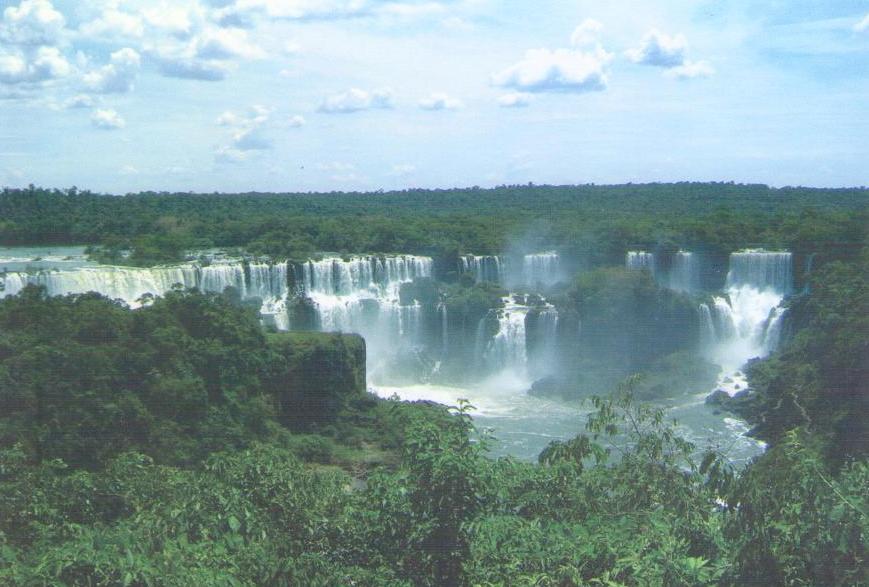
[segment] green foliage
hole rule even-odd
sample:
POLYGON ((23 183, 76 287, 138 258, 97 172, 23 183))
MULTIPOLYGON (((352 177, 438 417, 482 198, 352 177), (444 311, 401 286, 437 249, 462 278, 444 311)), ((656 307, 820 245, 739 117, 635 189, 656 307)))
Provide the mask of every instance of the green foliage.
POLYGON ((286 258, 305 258, 316 251, 432 254, 441 276, 455 271, 457 253, 499 254, 518 236, 532 234, 524 240, 538 249, 560 247, 592 266, 621 262, 626 248, 642 243, 721 253, 758 243, 810 253, 831 242, 861 242, 865 230, 866 189, 827 190, 803 188, 772 189, 762 185, 683 183, 605 186, 503 186, 493 189, 416 190, 373 194, 191 194, 147 193, 108 197, 78 190, 6 189, 0 194, 0 244, 102 244, 108 249, 132 249, 131 262, 140 264, 173 261, 188 247, 244 247, 251 253, 286 258))
POLYGON ((777 443, 788 431, 801 426, 825 440, 827 454, 837 461, 850 457, 865 458, 869 453, 869 424, 865 416, 869 411, 869 292, 866 286, 869 275, 869 249, 864 249, 860 257, 851 262, 837 261, 824 264, 809 276, 810 293, 795 300, 790 307, 798 331, 792 343, 770 359, 753 365, 749 371, 752 383, 757 391, 756 407, 745 415, 757 424, 756 431, 761 438, 777 443))

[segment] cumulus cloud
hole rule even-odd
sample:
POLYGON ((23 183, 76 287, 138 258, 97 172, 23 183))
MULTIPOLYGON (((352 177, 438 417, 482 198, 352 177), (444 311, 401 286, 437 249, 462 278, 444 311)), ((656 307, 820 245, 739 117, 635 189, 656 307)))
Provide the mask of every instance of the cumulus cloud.
POLYGON ((228 111, 221 114, 216 121, 218 125, 232 129, 229 144, 221 146, 216 150, 215 157, 218 162, 239 162, 248 158, 251 152, 272 149, 273 143, 266 135, 271 119, 271 109, 258 105, 254 105, 249 108, 247 112, 239 113, 228 111))
POLYGON ((83 82, 88 89, 97 93, 124 93, 131 90, 141 64, 141 58, 138 52, 131 48, 124 48, 112 53, 108 64, 98 69, 86 73, 83 77, 83 82))
POLYGON ((260 48, 249 41, 247 31, 237 28, 216 28, 207 30, 194 40, 195 47, 194 51, 197 58, 208 60, 225 60, 234 58, 253 59, 265 57, 265 52, 260 48))
POLYGON ((300 115, 295 115, 290 117, 287 121, 288 126, 292 128, 299 128, 305 125, 306 121, 304 117, 300 115))
POLYGON ((599 41, 601 32, 603 31, 603 24, 596 20, 592 19, 586 19, 579 25, 575 29, 571 37, 571 45, 579 47, 584 47, 596 45, 599 41))
POLYGON ((855 24, 853 28, 856 32, 865 32, 869 31, 869 13, 864 18, 855 24))
POLYGON ((266 57, 265 51, 250 40, 248 32, 236 27, 223 28, 212 26, 208 26, 182 42, 167 37, 147 47, 146 52, 149 58, 156 64, 163 75, 169 77, 210 81, 220 81, 235 69, 237 60, 257 59, 266 57))
POLYGON ((711 64, 707 61, 700 61, 696 62, 686 61, 682 65, 667 69, 664 73, 665 76, 676 79, 689 79, 709 77, 715 74, 715 70, 711 64))
POLYGON ((325 20, 355 17, 371 14, 372 9, 366 0, 236 0, 228 2, 219 0, 210 3, 218 8, 214 11, 214 17, 218 22, 230 26, 241 26, 250 25, 254 18, 259 17, 274 19, 303 20, 313 20, 320 19, 325 20))
POLYGON ((0 82, 7 84, 29 84, 44 82, 67 76, 71 70, 70 64, 57 47, 40 47, 32 51, 0 54, 0 82))
POLYGON ((497 101, 499 106, 505 108, 519 108, 529 106, 531 99, 530 95, 517 92, 512 92, 498 97, 497 101))
POLYGON ((192 9, 182 6, 173 5, 163 1, 159 6, 150 8, 143 11, 143 16, 148 25, 156 29, 168 32, 174 36, 183 38, 190 34, 194 25, 194 18, 192 13, 196 13, 200 12, 198 5, 194 5, 192 9))
POLYGON ((201 60, 188 57, 167 55, 159 53, 152 53, 151 57, 157 64, 161 73, 167 77, 205 81, 219 81, 224 79, 231 70, 231 66, 222 62, 210 60, 201 60))
POLYGON ((626 56, 635 63, 645 65, 668 68, 684 65, 687 43, 684 35, 669 36, 656 30, 652 30, 645 35, 639 47, 626 51, 626 56))
POLYGON ((687 59, 687 42, 684 36, 680 34, 671 36, 652 29, 643 38, 639 47, 628 50, 625 54, 628 59, 637 64, 663 68, 665 77, 682 80, 709 77, 715 74, 715 68, 707 61, 692 61, 687 59))
POLYGON ((413 174, 417 169, 415 165, 409 164, 397 164, 393 165, 389 174, 393 176, 405 176, 413 174))
POLYGON ((106 130, 111 130, 124 128, 126 123, 122 117, 113 109, 97 109, 91 117, 91 121, 92 125, 99 129, 106 130))
POLYGON ((91 108, 95 107, 97 103, 93 96, 85 94, 79 94, 71 97, 64 102, 63 105, 66 109, 74 109, 91 108))
POLYGON ((143 37, 145 30, 145 25, 141 15, 124 12, 114 7, 109 7, 95 20, 82 24, 79 28, 79 32, 88 37, 95 38, 112 38, 137 39, 143 37))
POLYGON ((495 85, 527 92, 581 92, 600 91, 606 89, 608 81, 607 68, 612 59, 612 55, 599 46, 589 51, 566 49, 534 49, 527 51, 523 59, 512 66, 493 76, 492 81, 495 85))
POLYGON ((375 90, 371 92, 357 88, 353 88, 348 91, 332 95, 325 98, 319 107, 319 111, 325 113, 349 113, 372 109, 387 109, 392 108, 392 91, 388 89, 375 90))
POLYGON ((432 95, 419 101, 418 105, 421 109, 433 111, 448 110, 453 110, 461 108, 463 105, 461 101, 453 98, 444 93, 433 93, 432 95))
POLYGON ((55 45, 59 41, 65 26, 65 20, 62 14, 53 7, 51 0, 23 0, 18 6, 7 7, 3 12, 3 18, 0 24, 0 40, 16 45, 45 46, 55 45))

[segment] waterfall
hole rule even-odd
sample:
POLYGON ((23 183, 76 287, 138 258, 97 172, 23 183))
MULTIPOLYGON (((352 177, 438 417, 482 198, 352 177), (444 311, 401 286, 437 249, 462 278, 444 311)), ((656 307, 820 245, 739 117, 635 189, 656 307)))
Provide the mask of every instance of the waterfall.
MULTIPOLYGON (((723 367, 722 381, 731 381, 742 377, 741 368, 752 357, 763 357, 775 350, 780 341, 785 309, 780 305, 792 288, 792 258, 790 253, 749 250, 731 254, 729 271, 726 282, 726 297, 714 297, 711 304, 700 305, 701 343, 702 347, 712 360, 723 367)), ((729 393, 735 393, 734 389, 721 385, 729 393)))
POLYGON ((557 336, 559 319, 558 311, 554 306, 547 304, 544 308, 539 310, 534 314, 529 314, 526 320, 527 339, 533 340, 533 345, 528 345, 528 353, 529 370, 535 378, 541 377, 552 373, 557 359, 557 346, 558 340, 557 336))
POLYGON ((497 333, 489 342, 483 354, 483 358, 488 368, 494 371, 509 369, 519 376, 524 376, 527 362, 525 321, 529 309, 525 306, 517 304, 509 300, 505 300, 505 308, 498 312, 498 320, 499 328, 497 333))
POLYGON ((693 292, 700 289, 700 269, 698 259, 694 253, 680 250, 673 256, 668 276, 668 287, 673 290, 683 292, 693 292))
POLYGON ((626 253, 626 268, 630 270, 648 270, 654 277, 655 273, 655 257, 653 253, 642 251, 630 251, 626 253))
POLYGON ((12 296, 18 294, 28 283, 26 274, 11 272, 12 273, 0 274, 0 298, 8 296, 12 296))
POLYGON ((546 253, 528 254, 524 255, 522 269, 522 283, 527 286, 531 287, 538 286, 548 286, 558 282, 560 275, 560 262, 558 253, 554 252, 544 252, 546 253))
POLYGON ((477 283, 484 282, 501 283, 503 262, 501 257, 497 256, 487 256, 465 255, 460 257, 459 262, 460 273, 472 275, 477 283))
POLYGON ((288 262, 284 262, 275 264, 261 263, 251 263, 248 265, 250 277, 247 283, 247 295, 250 297, 258 297, 262 299, 278 299, 286 296, 288 291, 287 279, 288 275, 288 262))
POLYGON ((441 335, 441 353, 442 357, 447 357, 449 350, 448 311, 445 303, 442 302, 437 305, 437 310, 440 317, 441 335))
POLYGON ((788 252, 768 252, 761 249, 756 249, 732 253, 730 259, 730 266, 726 281, 728 289, 744 286, 749 286, 759 290, 772 290, 782 295, 790 293, 793 285, 792 264, 792 254, 788 252))

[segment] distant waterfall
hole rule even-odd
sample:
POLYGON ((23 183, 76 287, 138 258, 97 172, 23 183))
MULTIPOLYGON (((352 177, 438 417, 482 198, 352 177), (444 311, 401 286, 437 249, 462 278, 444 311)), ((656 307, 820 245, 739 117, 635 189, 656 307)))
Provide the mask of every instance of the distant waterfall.
POLYGON ((692 292, 700 290, 700 269, 698 257, 694 253, 680 250, 673 256, 668 276, 668 287, 673 290, 683 292, 692 292))
POLYGON ((560 261, 558 253, 554 252, 544 252, 546 253, 528 254, 524 255, 522 269, 522 280, 523 284, 530 287, 539 286, 548 286, 557 283, 560 277, 560 261))
POLYGON ((445 303, 442 302, 437 305, 437 311, 440 318, 441 354, 445 358, 449 352, 449 341, 448 318, 448 311, 445 303))
POLYGON ((527 364, 526 335, 525 320, 530 308, 507 300, 504 308, 498 312, 498 331, 488 343, 483 353, 483 358, 488 368, 492 371, 499 371, 507 369, 513 370, 517 375, 524 376, 527 364))
POLYGON ((135 308, 140 298, 147 294, 164 295, 176 284, 186 288, 198 287, 208 291, 222 291, 222 287, 218 288, 218 281, 223 280, 225 284, 235 286, 244 292, 244 271, 239 263, 234 270, 218 271, 194 263, 176 266, 145 268, 117 267, 113 266, 83 267, 78 269, 57 271, 41 271, 33 273, 10 273, 5 276, 5 288, 0 297, 17 294, 26 285, 37 285, 45 287, 48 295, 55 296, 84 293, 94 291, 113 299, 120 299, 135 308))
POLYGON ((655 257, 653 253, 642 251, 630 251, 626 253, 626 268, 629 270, 648 270, 654 277, 655 273, 655 257))
POLYGON ((727 297, 714 297, 711 304, 700 304, 699 311, 701 344, 712 359, 723 367, 726 377, 732 377, 728 374, 739 373, 743 365, 751 358, 765 356, 776 349, 780 341, 786 309, 780 306, 785 297, 792 289, 792 258, 790 253, 753 250, 732 253, 726 288, 727 297))
POLYGON ((460 257, 459 262, 460 273, 472 275, 477 283, 483 282, 502 283, 503 277, 503 261, 501 257, 497 256, 487 256, 465 255, 460 257))
POLYGON ((727 276, 726 287, 729 289, 747 286, 760 290, 771 290, 783 295, 791 293, 793 285, 792 256, 791 252, 769 252, 758 249, 743 251, 731 254, 729 271, 727 276))
POLYGON ((400 302, 401 285, 422 277, 430 277, 432 273, 432 258, 403 255, 399 256, 357 256, 346 259, 332 257, 304 263, 301 267, 301 293, 313 302, 321 330, 362 334, 366 340, 372 368, 383 358, 398 351, 406 351, 422 345, 424 338, 423 307, 417 302, 402 306, 400 302))
POLYGON ((557 310, 554 306, 547 304, 544 308, 530 314, 526 318, 526 333, 528 362, 531 375, 536 378, 551 374, 557 360, 557 355, 559 315, 557 310))

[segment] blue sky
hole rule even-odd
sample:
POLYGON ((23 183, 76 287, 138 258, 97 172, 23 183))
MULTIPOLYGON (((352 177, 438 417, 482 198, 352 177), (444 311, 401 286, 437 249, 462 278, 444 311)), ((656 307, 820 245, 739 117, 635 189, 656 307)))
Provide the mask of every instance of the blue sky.
POLYGON ((144 190, 201 191, 331 191, 535 183, 612 183, 692 180, 754 182, 776 185, 849 186, 869 184, 869 1, 747 0, 579 1, 435 0, 0 0, 0 185, 72 186, 116 193, 144 190))

